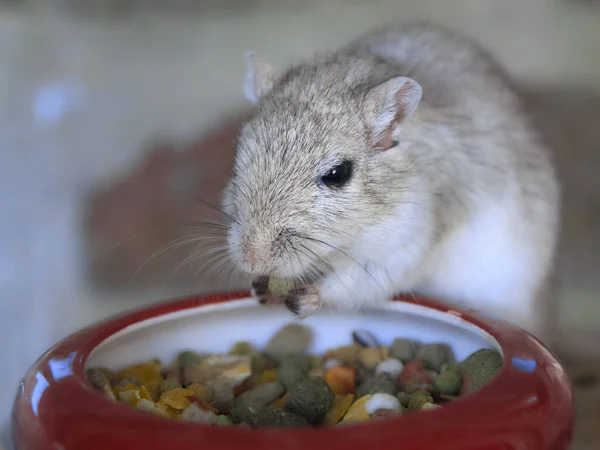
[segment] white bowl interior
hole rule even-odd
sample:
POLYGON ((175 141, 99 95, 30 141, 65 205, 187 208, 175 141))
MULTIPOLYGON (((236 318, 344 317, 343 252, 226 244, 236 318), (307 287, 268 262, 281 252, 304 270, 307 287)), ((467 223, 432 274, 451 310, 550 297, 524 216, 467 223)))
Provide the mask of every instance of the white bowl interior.
MULTIPOLYGON (((86 363, 86 367, 105 367, 115 370, 157 357, 166 363, 170 363, 181 350, 192 350, 202 352, 225 353, 237 341, 245 340, 262 349, 269 338, 283 325, 297 321, 284 306, 260 306, 252 298, 235 301, 197 307, 146 320, 132 325, 109 337, 93 350, 86 363)), ((314 329, 314 339, 311 352, 322 353, 328 349, 351 343, 351 331, 359 329, 368 330, 384 345, 389 345, 395 337, 409 338, 425 343, 442 342, 450 345, 459 361, 480 348, 495 348, 502 351, 496 340, 488 333, 456 315, 402 302, 391 302, 384 308, 360 312, 323 310, 300 322, 314 329)))

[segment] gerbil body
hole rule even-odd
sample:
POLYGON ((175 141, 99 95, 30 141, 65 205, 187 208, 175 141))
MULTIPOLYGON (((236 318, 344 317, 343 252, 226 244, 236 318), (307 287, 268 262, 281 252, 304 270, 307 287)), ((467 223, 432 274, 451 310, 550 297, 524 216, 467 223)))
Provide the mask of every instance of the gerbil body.
POLYGON ((436 26, 418 24, 392 27, 367 35, 335 53, 321 56, 281 74, 249 56, 245 92, 258 105, 241 132, 233 177, 225 195, 224 206, 233 219, 229 235, 230 252, 239 267, 252 274, 296 278, 308 286, 286 300, 291 309, 305 316, 322 303, 356 307, 382 302, 401 292, 421 293, 461 307, 478 309, 515 323, 544 338, 544 319, 536 307, 551 275, 558 229, 559 191, 549 153, 528 120, 506 76, 484 52, 467 39, 436 26))

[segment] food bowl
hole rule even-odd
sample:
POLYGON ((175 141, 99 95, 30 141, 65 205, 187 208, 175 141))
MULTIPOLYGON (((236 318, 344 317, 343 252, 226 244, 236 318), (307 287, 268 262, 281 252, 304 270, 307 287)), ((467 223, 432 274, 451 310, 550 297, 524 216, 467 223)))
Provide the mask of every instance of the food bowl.
POLYGON ((351 331, 358 328, 368 330, 385 344, 396 337, 408 337, 425 342, 447 342, 460 360, 481 347, 498 349, 504 357, 503 367, 496 378, 479 390, 434 410, 418 412, 401 417, 343 427, 294 429, 251 429, 211 426, 166 419, 110 401, 92 387, 85 377, 85 368, 102 366, 115 369, 156 357, 169 362, 182 348, 225 353, 235 341, 248 340, 260 348, 280 326, 295 320, 283 306, 260 306, 244 292, 188 298, 132 312, 87 328, 59 342, 36 361, 20 384, 13 408, 12 434, 16 450, 193 450, 226 450, 235 449, 286 450, 385 449, 420 450, 476 449, 481 450, 537 449, 552 450, 567 449, 571 440, 573 417, 570 383, 562 366, 538 340, 512 325, 463 311, 449 310, 428 299, 400 297, 382 309, 354 312, 324 310, 305 320, 316 331, 312 351, 321 352, 328 348, 347 344, 351 331))

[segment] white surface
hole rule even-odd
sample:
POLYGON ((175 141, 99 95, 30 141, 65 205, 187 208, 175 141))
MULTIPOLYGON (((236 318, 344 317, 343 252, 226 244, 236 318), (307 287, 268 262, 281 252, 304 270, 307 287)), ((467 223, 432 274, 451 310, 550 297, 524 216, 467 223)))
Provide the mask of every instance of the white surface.
MULTIPOLYGON (((10 407, 18 381, 37 356, 54 342, 81 327, 127 308, 156 301, 174 293, 136 292, 119 298, 90 290, 81 271, 79 229, 81 195, 92 185, 118 175, 140 156, 141 144, 157 134, 185 136, 208 125, 213 118, 234 106, 245 104, 241 87, 244 51, 253 50, 279 65, 322 48, 335 46, 379 23, 397 19, 428 18, 464 30, 484 42, 519 78, 570 84, 585 83, 600 87, 600 10, 574 7, 561 0, 377 0, 366 1, 326 0, 293 9, 272 8, 273 2, 264 1, 262 10, 214 11, 159 19, 135 14, 123 21, 84 23, 66 19, 57 14, 34 15, 0 6, 0 306, 0 334, 3 369, 0 373, 0 426, 8 423, 10 407)), ((563 320, 573 320, 584 305, 592 304, 587 298, 577 301, 580 283, 575 279, 566 293, 570 306, 563 320)), ((584 315, 591 324, 600 316, 596 307, 584 315)))
MULTIPOLYGON (((181 311, 150 319, 131 325, 108 338, 93 350, 86 364, 87 368, 103 366, 117 371, 127 366, 157 358, 168 365, 180 351, 191 350, 203 353, 226 353, 236 341, 248 341, 258 348, 264 348, 270 337, 283 326, 296 320, 284 306, 262 307, 251 299, 238 301, 198 307, 181 311)), ((422 343, 445 343, 450 345, 459 361, 464 359, 479 348, 494 348, 501 349, 495 339, 485 331, 456 316, 416 305, 398 302, 391 304, 389 308, 367 311, 364 315, 348 311, 322 311, 300 322, 313 329, 314 337, 310 352, 320 354, 332 348, 352 343, 351 331, 360 329, 370 331, 382 345, 390 345, 394 338, 410 338, 422 343)))

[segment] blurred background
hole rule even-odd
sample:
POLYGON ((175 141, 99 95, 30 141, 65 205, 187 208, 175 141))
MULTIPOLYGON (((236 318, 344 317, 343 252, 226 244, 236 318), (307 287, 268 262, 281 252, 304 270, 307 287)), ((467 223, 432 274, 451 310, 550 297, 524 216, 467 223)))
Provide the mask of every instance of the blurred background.
POLYGON ((3 363, 0 373, 0 448, 9 448, 6 429, 17 383, 39 354, 65 335, 111 314, 182 294, 246 286, 246 280, 209 271, 211 261, 185 261, 197 243, 187 238, 195 233, 183 225, 218 214, 196 199, 217 203, 231 164, 237 119, 248 106, 242 94, 243 52, 251 49, 280 67, 319 51, 334 48, 378 25, 396 20, 427 19, 465 31, 486 46, 516 79, 530 109, 553 148, 564 187, 563 235, 559 255, 559 301, 553 308, 557 342, 576 382, 578 405, 577 441, 580 449, 600 448, 596 427, 600 420, 600 365, 600 263, 600 2, 590 0, 59 0, 0 0, 0 297, 0 335, 3 363))

